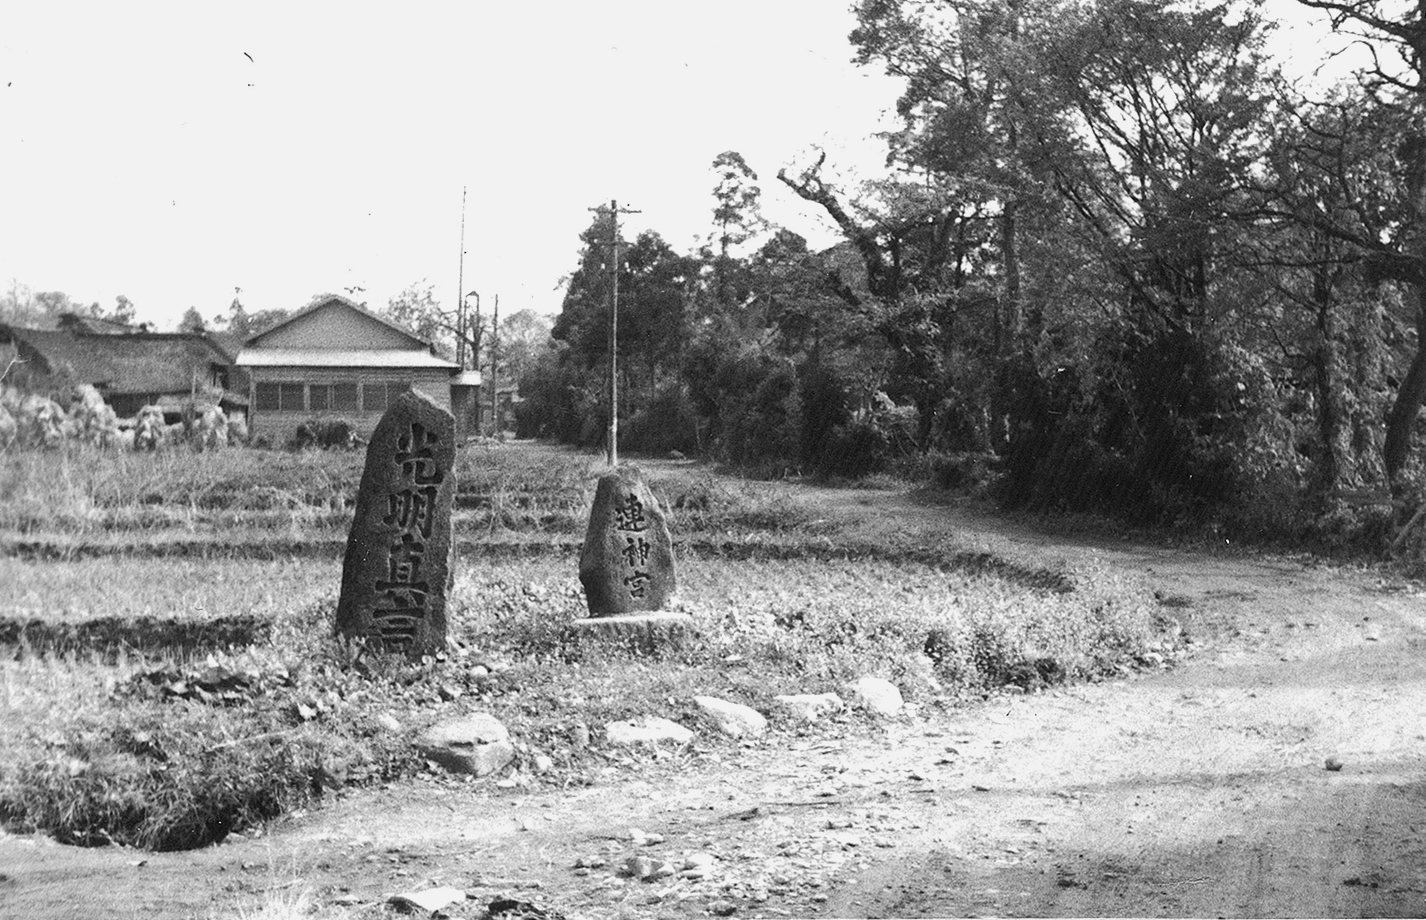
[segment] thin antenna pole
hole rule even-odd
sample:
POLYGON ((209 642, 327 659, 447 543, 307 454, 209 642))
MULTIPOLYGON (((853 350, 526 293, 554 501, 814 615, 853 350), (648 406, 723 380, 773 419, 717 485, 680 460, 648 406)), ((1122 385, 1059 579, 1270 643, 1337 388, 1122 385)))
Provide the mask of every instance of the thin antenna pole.
POLYGON ((461 223, 460 228, 460 256, 458 272, 457 343, 457 362, 461 371, 465 371, 465 302, 463 278, 464 240, 464 233, 467 189, 463 185, 462 194, 461 223))

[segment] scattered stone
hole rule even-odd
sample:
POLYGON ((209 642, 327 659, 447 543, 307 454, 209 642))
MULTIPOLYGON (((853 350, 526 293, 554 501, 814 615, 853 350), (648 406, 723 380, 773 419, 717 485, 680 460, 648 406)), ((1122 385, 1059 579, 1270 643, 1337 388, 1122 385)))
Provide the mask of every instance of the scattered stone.
POLYGON ((598 855, 587 857, 578 857, 575 863, 575 868, 584 868, 595 869, 605 867, 608 861, 604 858, 598 855))
POLYGON ((677 871, 674 865, 670 862, 645 856, 632 856, 625 860, 624 869, 626 873, 640 880, 649 881, 674 876, 677 871))
POLYGON ((898 688, 889 681, 874 677, 863 677, 853 684, 853 698, 865 708, 879 715, 890 716, 900 712, 905 703, 898 688))
POLYGON ((631 827, 628 836, 634 846, 645 846, 663 843, 666 839, 663 835, 655 833, 646 833, 640 829, 631 827))
POLYGON ((847 706, 840 696, 834 693, 800 694, 775 696, 774 700, 778 711, 797 721, 814 722, 827 714, 844 710, 847 706))
POLYGON ((487 713, 478 713, 441 722, 421 732, 414 744, 423 756, 453 773, 485 776, 501 770, 515 758, 515 749, 504 726, 493 716, 487 713))
POLYGON ((466 900, 466 893, 462 890, 447 886, 441 886, 418 892, 392 895, 388 900, 388 904, 403 912, 410 912, 417 909, 430 913, 442 910, 451 905, 466 900))
POLYGON ((538 754, 533 759, 533 765, 534 769, 537 774, 543 774, 547 773, 553 768, 554 764, 553 759, 547 755, 543 754, 538 754))
POLYGON ((452 702, 458 700, 463 694, 463 690, 459 687, 450 683, 441 683, 438 688, 439 695, 444 702, 452 702))
POLYGON ((1324 764, 1326 770, 1336 772, 1342 770, 1344 764, 1337 756, 1333 755, 1327 757, 1324 764))
POLYGON ((578 571, 592 618, 664 609, 676 589, 676 575, 671 540, 663 511, 636 468, 624 467, 605 474, 598 482, 578 571))
POLYGON ((688 855, 683 861, 682 868, 686 870, 692 870, 702 868, 710 868, 715 864, 716 860, 712 853, 703 852, 699 852, 688 855))
POLYGON ((762 714, 747 706, 708 696, 697 696, 693 699, 705 718, 720 732, 731 737, 758 737, 766 733, 768 721, 762 714))
POLYGON ((402 730, 402 726, 399 720, 387 713, 381 713, 375 717, 374 721, 378 727, 387 732, 392 733, 398 733, 402 730))
POLYGON ((709 910, 713 915, 723 917, 730 916, 736 912, 737 908, 735 904, 729 901, 718 901, 713 903, 709 906, 709 910))
POLYGON ((501 897, 493 900, 488 904, 484 916, 488 920, 566 920, 565 915, 550 908, 542 908, 533 903, 506 897, 501 897))
POLYGON ((679 744, 688 744, 695 734, 683 726, 669 720, 657 717, 643 717, 635 720, 608 723, 605 727, 606 738, 610 743, 623 745, 643 743, 657 743, 661 741, 672 741, 679 744))
POLYGON ((454 430, 454 418, 425 395, 411 389, 398 397, 384 414, 371 437, 344 560, 341 592, 334 625, 339 636, 385 648, 404 650, 412 658, 446 649, 446 595, 451 579, 454 430))
POLYGON ((569 735, 572 746, 577 749, 581 749, 587 747, 590 742, 590 732, 586 723, 578 722, 570 727, 569 735))

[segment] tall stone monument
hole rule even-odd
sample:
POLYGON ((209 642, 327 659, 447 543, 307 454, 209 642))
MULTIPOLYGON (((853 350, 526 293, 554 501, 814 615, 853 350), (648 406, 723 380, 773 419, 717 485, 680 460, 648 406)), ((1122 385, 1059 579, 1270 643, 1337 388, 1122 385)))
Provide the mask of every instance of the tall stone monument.
POLYGON ((412 657, 444 650, 447 630, 446 601, 451 579, 452 521, 455 445, 453 416, 425 395, 413 390, 400 395, 384 413, 370 440, 345 557, 335 627, 338 635, 390 650, 402 650, 412 657))

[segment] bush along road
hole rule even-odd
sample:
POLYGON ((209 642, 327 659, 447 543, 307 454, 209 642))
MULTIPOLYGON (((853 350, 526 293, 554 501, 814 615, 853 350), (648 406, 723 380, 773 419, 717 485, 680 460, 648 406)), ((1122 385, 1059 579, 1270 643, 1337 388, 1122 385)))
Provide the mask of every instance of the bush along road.
MULTIPOLYGON (((394 896, 448 887, 466 897, 445 907, 447 917, 479 917, 493 898, 510 897, 555 916, 1184 916, 1421 916, 1426 912, 1426 598, 1419 586, 1370 572, 1329 568, 1282 557, 1221 554, 1049 536, 962 509, 922 507, 894 493, 805 489, 797 495, 851 530, 914 540, 950 532, 977 535, 989 551, 1011 561, 1141 575, 1192 639, 1186 657, 1149 655, 1142 668, 1119 679, 1010 692, 955 706, 914 705, 893 716, 828 712, 806 729, 775 722, 773 731, 735 744, 675 743, 603 752, 605 766, 563 789, 432 775, 420 781, 355 791, 322 808, 204 850, 172 854, 58 847, 38 837, 0 836, 0 915, 9 916, 217 916, 385 916, 394 896)), ((671 699, 668 717, 686 711, 671 699)))

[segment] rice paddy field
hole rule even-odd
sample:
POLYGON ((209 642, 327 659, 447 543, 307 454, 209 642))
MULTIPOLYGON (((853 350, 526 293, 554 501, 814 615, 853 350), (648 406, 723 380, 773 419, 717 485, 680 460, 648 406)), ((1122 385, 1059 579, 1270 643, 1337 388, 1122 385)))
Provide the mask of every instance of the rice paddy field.
POLYGON ((456 566, 448 653, 418 662, 364 657, 331 635, 343 550, 361 469, 361 453, 231 451, 120 454, 78 449, 0 454, 0 821, 13 830, 44 832, 67 844, 122 843, 162 850, 201 846, 357 785, 406 781, 429 768, 409 747, 409 734, 454 711, 488 710, 508 726, 520 752, 511 772, 523 783, 579 784, 615 757, 599 745, 570 746, 569 729, 643 714, 692 712, 692 696, 708 693, 766 710, 777 693, 841 691, 860 675, 887 677, 917 706, 954 708, 1002 684, 1083 680, 1125 668, 1151 649, 1173 643, 1142 585, 1099 573, 1017 565, 949 538, 901 542, 851 526, 796 484, 743 481, 689 461, 646 461, 645 475, 670 514, 681 578, 677 608, 694 616, 701 634, 691 646, 646 656, 571 642, 567 624, 585 613, 576 562, 601 459, 533 443, 470 443, 459 456, 455 522, 456 566))

